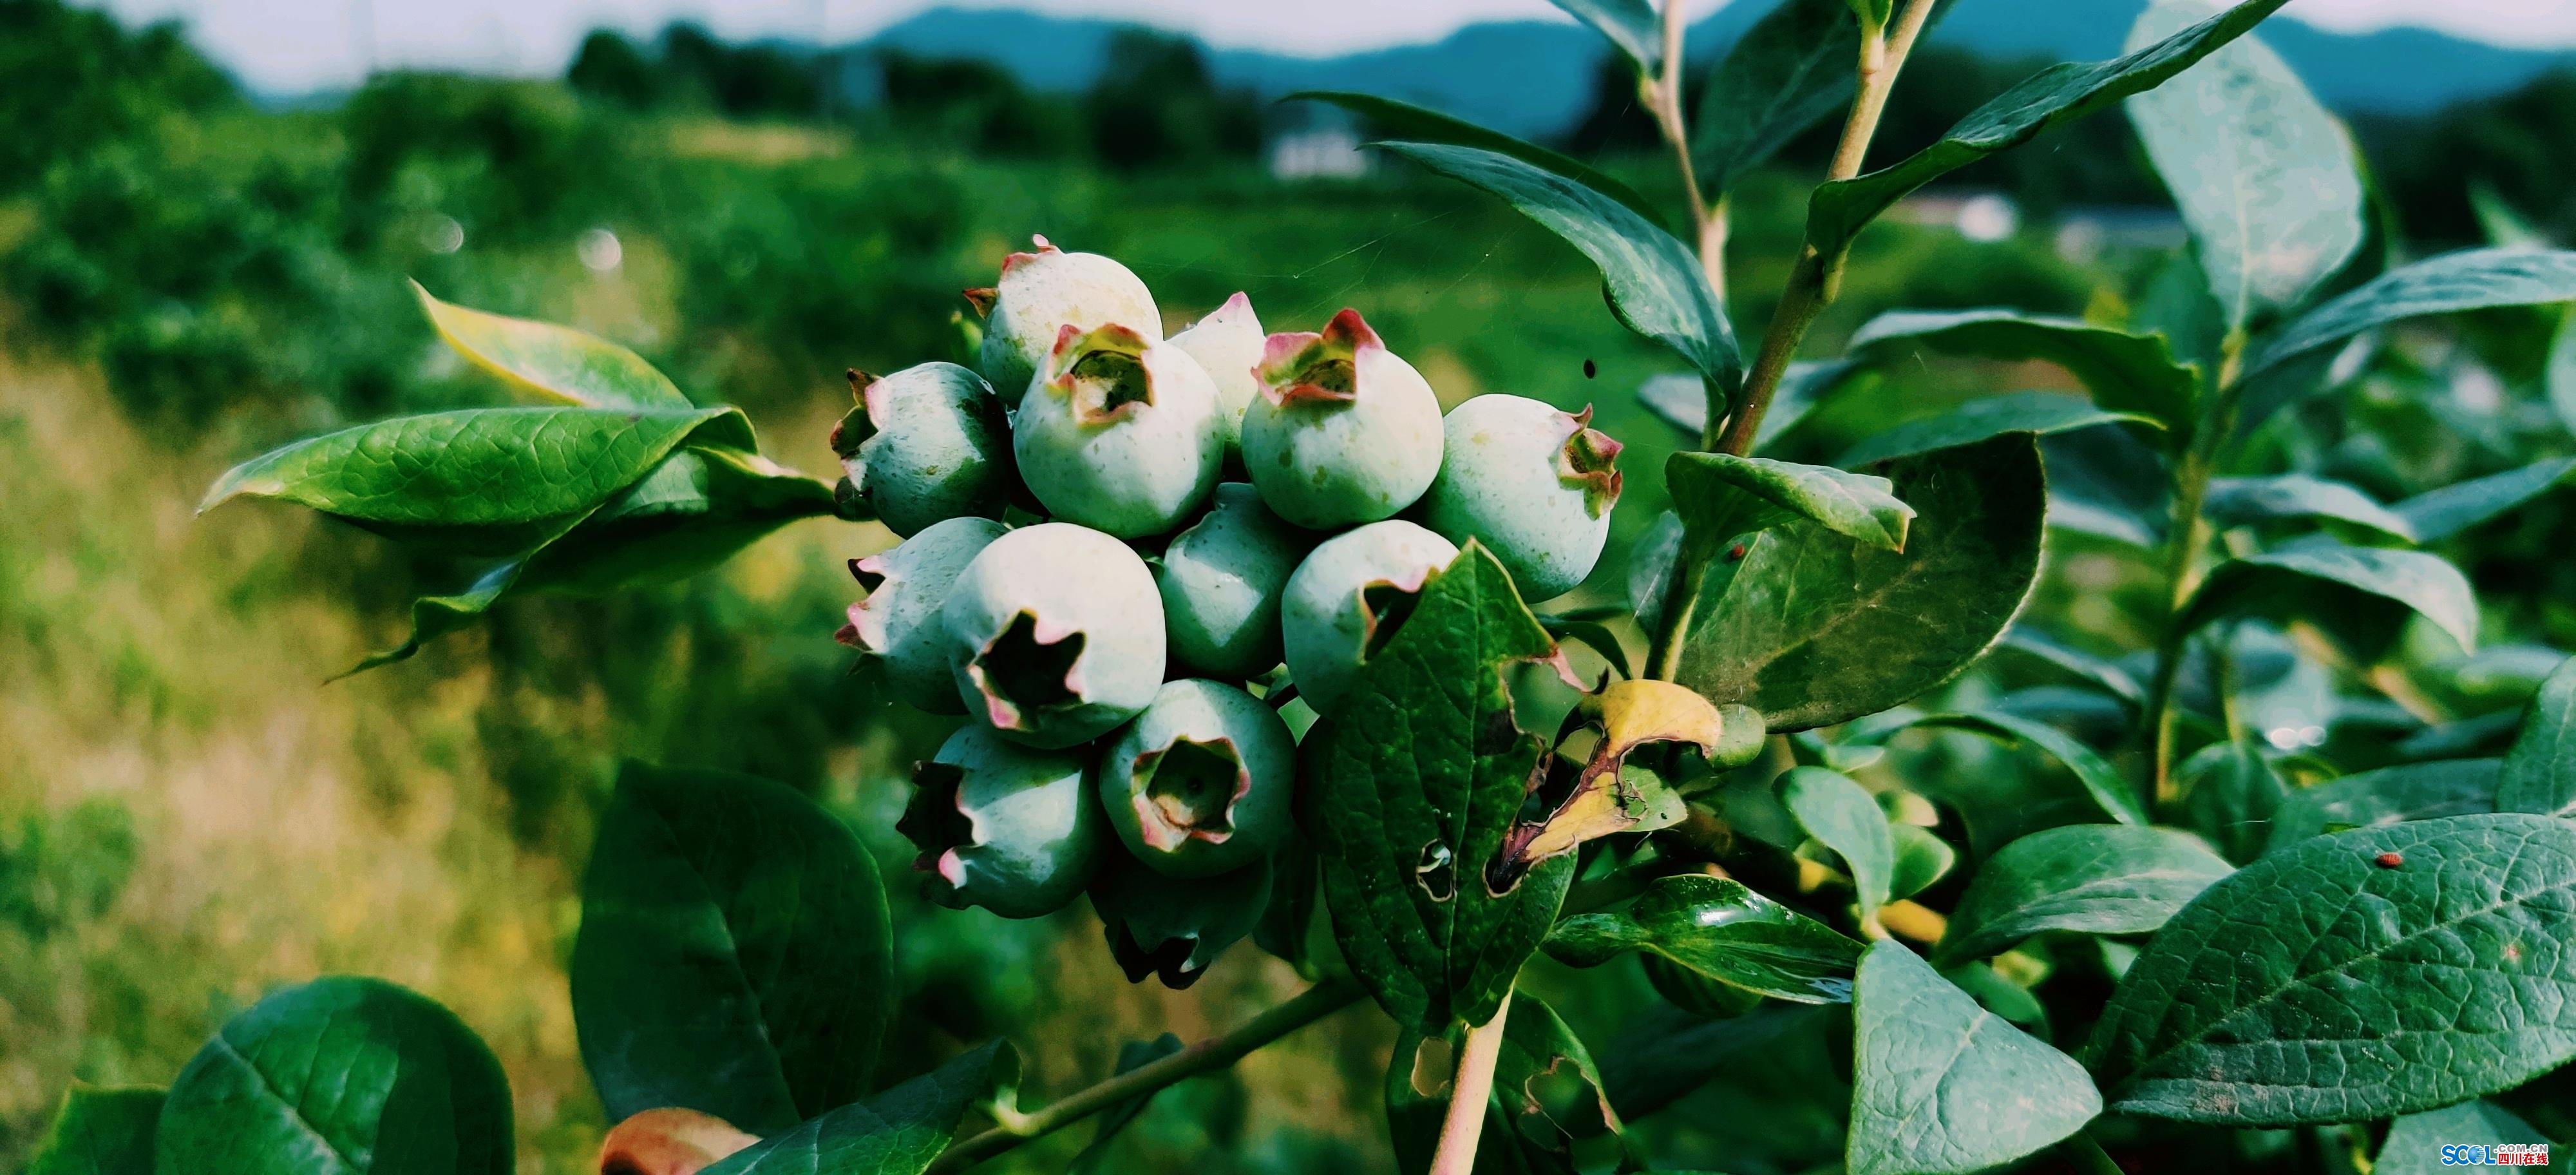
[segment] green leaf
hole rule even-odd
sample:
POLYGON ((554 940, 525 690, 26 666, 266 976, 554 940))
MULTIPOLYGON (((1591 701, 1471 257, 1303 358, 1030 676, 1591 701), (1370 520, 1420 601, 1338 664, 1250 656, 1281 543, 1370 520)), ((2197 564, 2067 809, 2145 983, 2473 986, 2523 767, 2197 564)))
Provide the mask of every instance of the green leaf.
POLYGON ((2565 949, 2576 876, 2576 823, 2528 814, 2491 814, 2418 821, 2313 838, 2263 858, 2214 885, 2166 925, 2138 957, 2099 1023, 2093 1042, 2094 1070, 2120 1113, 2254 1127, 2349 1122, 2426 1110, 2515 1086, 2576 1056, 2576 953, 2565 949))
POLYGON ((2262 477, 2216 478, 2208 482, 2204 512, 2221 525, 2252 525, 2292 519, 2333 519, 2370 529, 2402 540, 2413 541, 2418 537, 2410 521, 2351 485, 2296 473, 2262 477))
POLYGON ((2206 835, 2230 860, 2242 863, 2260 856, 2270 835, 2271 822, 2287 797, 2288 787, 2269 759, 2246 737, 2202 747, 2173 770, 2175 785, 2181 793, 2180 808, 2183 821, 2206 835))
POLYGON ((2561 426, 2576 433, 2576 313, 2562 312, 2561 322, 2553 337, 2544 368, 2543 381, 2548 400, 2561 426))
POLYGON ((803 794, 775 782, 725 772, 658 768, 630 761, 621 766, 615 792, 599 823, 582 894, 582 919, 570 966, 573 1009, 584 1060, 612 1121, 655 1107, 676 1106, 711 1114, 753 1134, 775 1135, 862 1094, 895 999, 888 912, 874 863, 847 827, 803 794))
POLYGON ((2405 519, 2419 542, 2429 543, 2441 541, 2504 513, 2568 481, 2571 472, 2576 472, 2576 458, 2558 458, 2541 461, 2513 470, 2448 486, 2406 499, 2393 506, 2394 512, 2405 519))
POLYGON ((2576 251, 2487 248, 2450 253, 2392 270, 2319 306, 2286 325, 2246 368, 2248 377, 2304 353, 2370 329, 2407 318, 2485 308, 2545 304, 2576 300, 2576 251))
POLYGON ((1728 190, 1732 181, 1763 163, 1799 134, 1847 106, 1855 93, 1861 27, 1844 0, 1784 0, 1740 36, 1700 84, 1697 111, 1691 123, 1694 166, 1706 191, 1713 196, 1728 190))
POLYGON ((755 444, 747 418, 732 408, 642 411, 583 408, 507 408, 466 410, 395 418, 297 442, 238 465, 215 482, 199 512, 239 496, 290 500, 390 537, 439 551, 484 556, 514 555, 558 533, 632 484, 690 440, 750 450, 755 444))
POLYGON ((2287 0, 2251 0, 2149 47, 2109 61, 2059 64, 2034 74, 1966 116, 1936 142, 1896 164, 1852 179, 1822 184, 1810 198, 1806 239, 1822 254, 1831 258, 1845 248, 1859 229, 1909 193, 1940 176, 2026 142, 2053 126, 2093 113, 2122 98, 2153 88, 2244 33, 2287 0))
POLYGON ((1527 784, 1548 755, 1547 741, 1515 726, 1506 678, 1513 665, 1547 658, 1554 647, 1490 554, 1471 541, 1455 562, 1432 580, 1393 637, 1365 666, 1356 689, 1337 714, 1317 724, 1300 746, 1309 812, 1301 824, 1315 839, 1336 936, 1351 969, 1398 1024, 1436 1035, 1453 1022, 1485 1023, 1553 922, 1577 858, 1567 853, 1540 863, 1503 894, 1491 891, 1486 878, 1523 803, 1527 784))
POLYGON ((1594 967, 1632 949, 1660 956, 1700 976, 1762 995, 1800 1003, 1847 1002, 1861 944, 1730 879, 1685 874, 1659 878, 1626 909, 1564 918, 1545 943, 1549 956, 1574 967, 1594 967))
POLYGON ((2137 334, 2076 319, 2028 314, 2008 309, 1990 308, 1951 312, 1893 311, 1874 318, 1852 337, 1848 351, 1884 364, 1901 360, 1920 346, 1943 354, 2012 362, 2038 360, 2062 366, 2090 391, 2095 402, 2105 409, 2152 418, 2173 438, 2187 438, 2196 418, 2200 371, 2177 359, 2163 335, 2137 334))
POLYGON ((1784 523, 1756 538, 1731 577, 1710 576, 1686 630, 1677 680, 1720 704, 1742 703, 1763 714, 1771 731, 1784 733, 1842 722, 1903 703, 1959 673, 1997 639, 2036 580, 2046 494, 2036 441, 2022 433, 1894 461, 1886 468, 1895 496, 1916 511, 1902 553, 1873 549, 1811 522, 1784 523))
POLYGON ((2503 760, 2497 794, 2497 810, 2576 817, 2576 656, 2563 661, 2541 684, 2525 711, 2520 735, 2503 760))
POLYGON ((1913 510, 1889 492, 1891 484, 1886 478, 1820 466, 1710 452, 1676 452, 1666 463, 1666 479, 1673 506, 1694 538, 1706 546, 1801 519, 1874 548, 1902 552, 1913 510))
POLYGON ((1662 44, 1657 12, 1649 0, 1551 0, 1557 7, 1597 30, 1631 61, 1641 76, 1654 76, 1661 66, 1662 44))
POLYGON ((2500 762, 2494 759, 2465 759, 2401 765, 2363 772, 2291 791, 2273 815, 2265 853, 2276 853, 2314 837, 2345 829, 2380 827, 2410 821, 2496 812, 2500 762))
POLYGON ((945 1149, 965 1108, 990 1096, 996 1086, 1015 1083, 1019 1060, 1004 1042, 994 1040, 953 1058, 933 1071, 858 1102, 841 1107, 752 1146, 704 1170, 703 1175, 918 1175, 945 1149))
POLYGON ((1899 900, 1915 896, 1947 875, 1957 862, 1956 850, 1929 830, 1909 823, 1891 822, 1889 828, 1895 853, 1891 877, 1890 900, 1899 900))
POLYGON ((1708 379, 1731 392, 1741 381, 1741 359, 1732 329, 1695 256, 1674 237, 1616 201, 1576 181, 1505 154, 1469 147, 1413 142, 1389 142, 1378 144, 1444 175, 1497 196, 1578 248, 1600 268, 1613 312, 1628 329, 1671 347, 1708 379))
MULTIPOLYGON (((1572 1147, 1577 1138, 1624 1129, 1607 1099, 1602 1079, 1585 1045, 1548 1005, 1528 993, 1517 993, 1505 1024, 1490 1085, 1487 1122, 1474 1168, 1479 1171, 1576 1172, 1572 1147)), ((1399 1170, 1426 1170, 1436 1150, 1447 1111, 1456 1058, 1465 1041, 1462 1028, 1435 1038, 1409 1030, 1400 1034, 1385 1079, 1389 1125, 1399 1170)))
POLYGON ((1293 833, 1272 858, 1272 892, 1252 936, 1258 947, 1287 963, 1303 977, 1312 980, 1320 976, 1311 945, 1311 931, 1320 899, 1320 868, 1313 847, 1304 836, 1293 833))
POLYGON ((1650 1001, 1619 1032, 1599 1058, 1612 1103, 1628 1119, 1642 1119, 1700 1088, 1721 1071, 1771 1073, 1783 1054, 1813 1057, 1814 1068, 1824 1069, 1823 1027, 1835 1013, 1819 1006, 1767 1002, 1734 1019, 1712 1021, 1674 1007, 1650 1001))
POLYGON ((2328 544, 2318 544, 2247 555, 2221 564, 2194 593, 2179 622, 2187 632, 2220 617, 2242 613, 2311 615, 2324 603, 2319 586, 2338 587, 2392 601, 2415 611, 2451 635, 2465 649, 2475 649, 2479 607, 2469 583, 2456 567, 2439 557, 2422 552, 2328 544))
POLYGON ((74 1083, 53 1122, 30 1159, 24 1175, 151 1175, 154 1168, 154 1137, 167 1091, 159 1088, 103 1088, 74 1083))
POLYGON ((1994 737, 2007 743, 2028 742, 2067 765, 2099 810, 2121 824, 2144 825, 2148 823, 2134 787, 2100 754, 2076 738, 2047 724, 2001 711, 1930 715, 1915 721, 1917 726, 1966 730, 1994 737))
POLYGON ((2134 708, 2144 704, 2144 690, 2133 674, 2109 660, 2075 648, 2025 624, 2017 624, 2006 632, 2002 640, 2003 645, 2035 656, 2102 689, 2134 708))
MULTIPOLYGON (((2256 38, 2246 37, 2209 54, 2208 60, 2152 92, 2132 97, 2126 106, 2149 156, 2176 200, 2227 326, 2239 328, 2265 312, 2293 307, 2352 255, 2364 238, 2362 186, 2349 137, 2281 59, 2256 38)), ((2134 50, 2207 25, 2208 0, 2163 0, 2144 11, 2129 34, 2127 48, 2134 50)))
MULTIPOLYGON (((1147 1107, 1156 1091, 1149 1092, 1117 1102, 1100 1112, 1092 1139, 1067 1167, 1068 1175, 1090 1175, 1101 1170, 1108 1159, 1108 1145, 1147 1107)), ((1181 1052, 1185 1046, 1178 1035, 1166 1032, 1152 1042, 1130 1041, 1121 1045, 1115 1073, 1122 1075, 1149 1063, 1181 1052)))
POLYGON ((2447 1108, 2396 1118, 2372 1165, 2370 1175, 2446 1175, 2452 1169, 2441 1162, 2442 1148, 2448 1145, 2547 1144, 2553 1141, 2505 1108, 2483 1099, 2464 1102, 2447 1108))
POLYGON ((1894 0, 1847 0, 1849 9, 1856 18, 1871 28, 1883 28, 1888 22, 1892 13, 1894 0))
POLYGON ((2077 1062, 1989 1012, 1906 948, 1891 939, 1873 945, 1860 963, 1855 1003, 1854 1082, 1845 1168, 1852 1175, 1967 1175, 2028 1155, 2070 1136, 2102 1111, 2101 1097, 2077 1062))
POLYGON ((1661 212, 1646 198, 1624 182, 1581 161, 1545 147, 1419 105, 1375 95, 1343 91, 1307 90, 1287 94, 1279 101, 1314 100, 1337 106, 1367 119, 1375 132, 1394 139, 1470 147, 1501 154, 1578 182, 1619 202, 1659 229, 1666 227, 1661 212))
POLYGON ((2106 411, 2078 398, 2050 392, 2025 391, 1973 399, 1949 412, 1896 425, 1862 440, 1842 455, 1837 464, 1858 466, 1972 444, 2008 434, 2046 435, 2122 422, 2160 428, 2155 420, 2139 414, 2106 411))
POLYGON ((1885 816, 1872 794, 1847 777, 1823 768, 1801 766, 1782 773, 1778 783, 1780 801, 1807 834, 1840 857, 1853 882, 1862 917, 1868 921, 1888 900, 1894 866, 1894 847, 1885 816))
POLYGON ((2233 872, 2233 866, 2198 837, 2172 828, 2094 824, 2059 827, 2016 839, 1982 865, 1957 903, 1935 958, 1947 963, 1992 956, 2048 930, 2117 935, 2153 932, 2211 884, 2233 872))
MULTIPOLYGON (((1792 362, 1784 373, 1773 400, 1756 431, 1755 450, 1761 452, 1860 371, 1859 365, 1847 359, 1792 362)), ((1693 373, 1671 373, 1648 378, 1638 389, 1638 397, 1652 413, 1697 443, 1704 435, 1708 413, 1708 396, 1705 378, 1693 373)))
POLYGON ((510 1093, 500 1065, 473 1032, 437 1003, 396 985, 368 978, 328 977, 276 992, 229 1020, 180 1072, 162 1106, 154 1169, 164 1175, 462 1175, 510 1175, 515 1171, 510 1093))
POLYGON ((691 401, 662 373, 631 351, 581 331, 545 322, 493 314, 442 302, 413 280, 412 287, 441 338, 471 362, 523 390, 574 405, 595 408, 659 410, 690 409, 691 401))

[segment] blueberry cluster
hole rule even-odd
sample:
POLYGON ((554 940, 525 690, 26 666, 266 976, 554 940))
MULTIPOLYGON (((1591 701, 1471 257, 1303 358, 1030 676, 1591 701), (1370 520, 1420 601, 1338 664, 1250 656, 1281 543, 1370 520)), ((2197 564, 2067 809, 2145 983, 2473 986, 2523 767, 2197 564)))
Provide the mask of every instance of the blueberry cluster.
POLYGON ((916 774, 917 791, 902 823, 934 900, 1022 918, 1053 912, 1087 889, 1104 908, 1184 878, 1201 906, 1229 893, 1255 907, 1228 935, 1198 919, 1102 909, 1122 964, 1182 984, 1257 917, 1273 859, 1291 833, 1297 746, 1280 708, 1293 696, 1330 715, 1417 595, 1472 536, 1490 550, 1531 600, 1562 594, 1582 581, 1600 555, 1619 488, 1618 443, 1544 402, 1511 395, 1478 395, 1443 416, 1432 386, 1348 308, 1317 332, 1265 333, 1243 293, 1168 339, 1150 292, 1130 270, 1105 256, 1060 251, 1042 239, 1004 262, 996 288, 967 292, 986 318, 976 367, 930 362, 880 378, 852 374, 858 403, 833 434, 847 474, 838 491, 905 539, 890 551, 851 563, 866 593, 839 636, 881 663, 890 690, 917 708, 971 718, 916 774))

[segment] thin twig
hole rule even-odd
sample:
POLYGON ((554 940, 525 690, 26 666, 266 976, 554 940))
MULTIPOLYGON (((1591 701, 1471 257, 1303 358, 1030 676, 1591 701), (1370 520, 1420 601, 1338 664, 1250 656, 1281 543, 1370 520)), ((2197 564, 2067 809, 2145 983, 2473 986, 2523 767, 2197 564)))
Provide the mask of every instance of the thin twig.
POLYGON ((1666 0, 1662 15, 1662 65, 1659 79, 1652 84, 1653 110, 1661 134, 1673 148, 1690 215, 1703 271, 1713 291, 1724 290, 1723 255, 1724 230, 1722 219, 1715 226, 1716 253, 1711 254, 1712 209, 1701 188, 1692 156, 1686 121, 1682 111, 1684 88, 1686 5, 1679 0, 1666 0))
POLYGON ((956 1142, 926 1169, 927 1175, 959 1172, 1133 1097, 1149 1094, 1183 1079, 1230 1066, 1246 1055, 1357 1001, 1364 994, 1357 981, 1345 975, 1324 980, 1224 1035, 1199 1041, 1175 1053, 1068 1095, 1035 1112, 1011 1116, 1007 1122, 956 1142))
POLYGON ((2175 469, 2165 560, 2168 589, 2166 631, 2158 646, 2158 660, 2144 718, 2151 742, 2151 789, 2158 801, 2173 800, 2171 774, 2177 738, 2177 718, 2171 707, 2171 688, 2190 634, 2179 630, 2200 580, 2195 569, 2200 550, 2209 542, 2210 525, 2203 512, 2208 488, 2221 449, 2235 425, 2236 387, 2246 340, 2242 330, 2231 332, 2221 347, 2220 361, 2207 406, 2195 422, 2195 431, 2175 469))
POLYGON ((1438 1145, 1426 1175, 1471 1175, 1490 1096, 1492 1079, 1510 1008, 1511 993, 1506 991, 1490 1021, 1467 1032, 1438 1145))

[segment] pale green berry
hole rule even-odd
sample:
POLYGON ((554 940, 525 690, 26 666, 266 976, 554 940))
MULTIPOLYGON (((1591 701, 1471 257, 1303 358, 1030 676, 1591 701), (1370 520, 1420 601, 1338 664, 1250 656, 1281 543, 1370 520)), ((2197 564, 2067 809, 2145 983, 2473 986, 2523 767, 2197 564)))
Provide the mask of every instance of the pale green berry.
POLYGON ((1096 254, 1063 252, 1041 236, 1035 236, 1033 252, 1011 253, 1004 261, 996 287, 966 291, 968 298, 987 313, 978 352, 978 367, 1008 406, 1014 406, 1044 365, 1064 326, 1086 330, 1114 323, 1124 325, 1152 340, 1161 339, 1161 321, 1149 289, 1118 261, 1096 254))
POLYGON ((1302 698, 1320 714, 1332 714, 1357 683, 1363 664, 1383 647, 1430 579, 1457 558, 1458 548, 1435 533, 1405 520, 1386 520, 1357 528, 1320 544, 1292 574, 1282 599, 1281 622, 1286 664, 1302 698))
POLYGON ((1271 508, 1290 523, 1316 529, 1331 529, 1388 518, 1415 502, 1435 478, 1442 460, 1441 414, 1436 394, 1412 366, 1388 350, 1355 310, 1344 309, 1319 333, 1282 333, 1268 337, 1259 371, 1263 393, 1246 408, 1241 440, 1245 470, 1271 508))
POLYGON ((1232 481, 1215 486, 1213 509, 1173 538, 1153 568, 1164 605, 1171 657, 1181 665, 1212 678, 1250 679, 1279 664, 1281 657, 1279 606, 1285 583, 1315 542, 1313 535, 1289 526, 1266 507, 1252 485, 1232 481))
POLYGON ((1049 357, 1046 376, 1030 385, 1013 423, 1012 444, 1021 478, 1053 517, 1132 539, 1168 532, 1204 502, 1221 469, 1222 445, 1215 389, 1203 369, 1180 348, 1146 338, 1125 325, 1113 324, 1085 332, 1068 325, 1049 357))
POLYGON ((848 489, 894 533, 908 537, 937 522, 968 516, 998 518, 1007 504, 1013 475, 1009 427, 1001 402, 981 377, 959 365, 932 361, 881 378, 853 370, 848 376, 858 403, 833 430, 830 443, 843 462, 848 489))
POLYGON ((1094 768, 1096 793, 1111 825, 1133 856, 1158 872, 1178 878, 1201 878, 1236 870, 1265 860, 1290 832, 1296 748, 1288 729, 1271 707, 1238 687, 1199 678, 1164 683, 1152 704, 1115 735, 1094 768))
POLYGON ((1254 930, 1268 906, 1273 886, 1273 864, 1266 860, 1225 874, 1179 883, 1114 849, 1106 850, 1089 894, 1114 958, 1132 983, 1154 974, 1169 988, 1182 989, 1194 983, 1225 949, 1254 930))
POLYGON ((963 713, 950 670, 943 610, 949 592, 964 569, 985 547, 1006 532, 1001 522, 965 516, 933 524, 889 551, 849 562, 852 574, 868 592, 864 599, 848 607, 847 622, 836 638, 879 659, 891 690, 904 702, 931 713, 963 713))
POLYGON ((1470 399, 1451 411, 1444 422, 1445 454, 1442 469, 1420 504, 1419 516, 1426 526, 1456 544, 1478 539, 1512 576, 1523 597, 1534 602, 1569 592, 1589 575, 1608 538, 1611 511, 1621 491, 1622 477, 1615 464, 1621 444, 1589 426, 1591 408, 1569 415, 1540 400, 1491 393, 1470 399))
POLYGON ((915 767, 915 791, 897 827, 919 850, 914 864, 932 901, 954 908, 980 906, 1007 918, 1038 917, 1060 909, 1091 882, 1104 847, 1099 814, 1086 786, 1084 757, 1079 752, 1030 749, 1000 740, 989 729, 969 724, 950 737, 932 760, 915 767))
POLYGON ((1191 355, 1211 377, 1217 396, 1223 441, 1229 454, 1239 454, 1241 431, 1246 410, 1261 391, 1256 370, 1263 356, 1266 338, 1246 294, 1238 292, 1196 324, 1172 336, 1168 341, 1191 355))
POLYGON ((950 592, 942 613, 952 680, 970 716, 1016 743, 1058 749, 1088 741, 1122 724, 1150 703, 1163 679, 1166 654, 1163 611, 1150 572, 1135 551, 1105 533, 1072 524, 1048 523, 1013 530, 994 540, 969 562, 950 592))

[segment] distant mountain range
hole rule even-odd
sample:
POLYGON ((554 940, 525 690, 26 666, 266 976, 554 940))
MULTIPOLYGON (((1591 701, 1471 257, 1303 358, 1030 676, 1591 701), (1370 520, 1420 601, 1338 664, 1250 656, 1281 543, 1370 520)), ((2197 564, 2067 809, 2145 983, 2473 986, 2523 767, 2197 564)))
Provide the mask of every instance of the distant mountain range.
MULTIPOLYGON (((1471 24, 1438 41, 1326 58, 1305 58, 1255 50, 1212 49, 1211 66, 1221 79, 1272 96, 1302 89, 1353 89, 1410 100, 1523 136, 1545 137, 1567 130, 1589 102, 1594 69, 1607 47, 1587 30, 1562 24, 1520 21, 1471 24)), ((2265 22, 2259 34, 2302 75, 2323 101, 2345 112, 2414 114, 2508 90, 2555 66, 2576 62, 2576 54, 2500 47, 2419 28, 2394 28, 2356 36, 2325 31, 2284 16, 2265 22)), ((1100 72, 1115 21, 1055 17, 1019 10, 937 8, 890 26, 867 42, 925 55, 982 58, 1009 69, 1036 89, 1081 89, 1100 72)), ((1957 0, 1933 33, 1933 41, 1995 56, 2085 60, 2114 56, 2146 0, 1957 0)), ((1691 30, 1695 56, 1729 44, 1769 6, 1764 0, 1734 0, 1691 30)))

